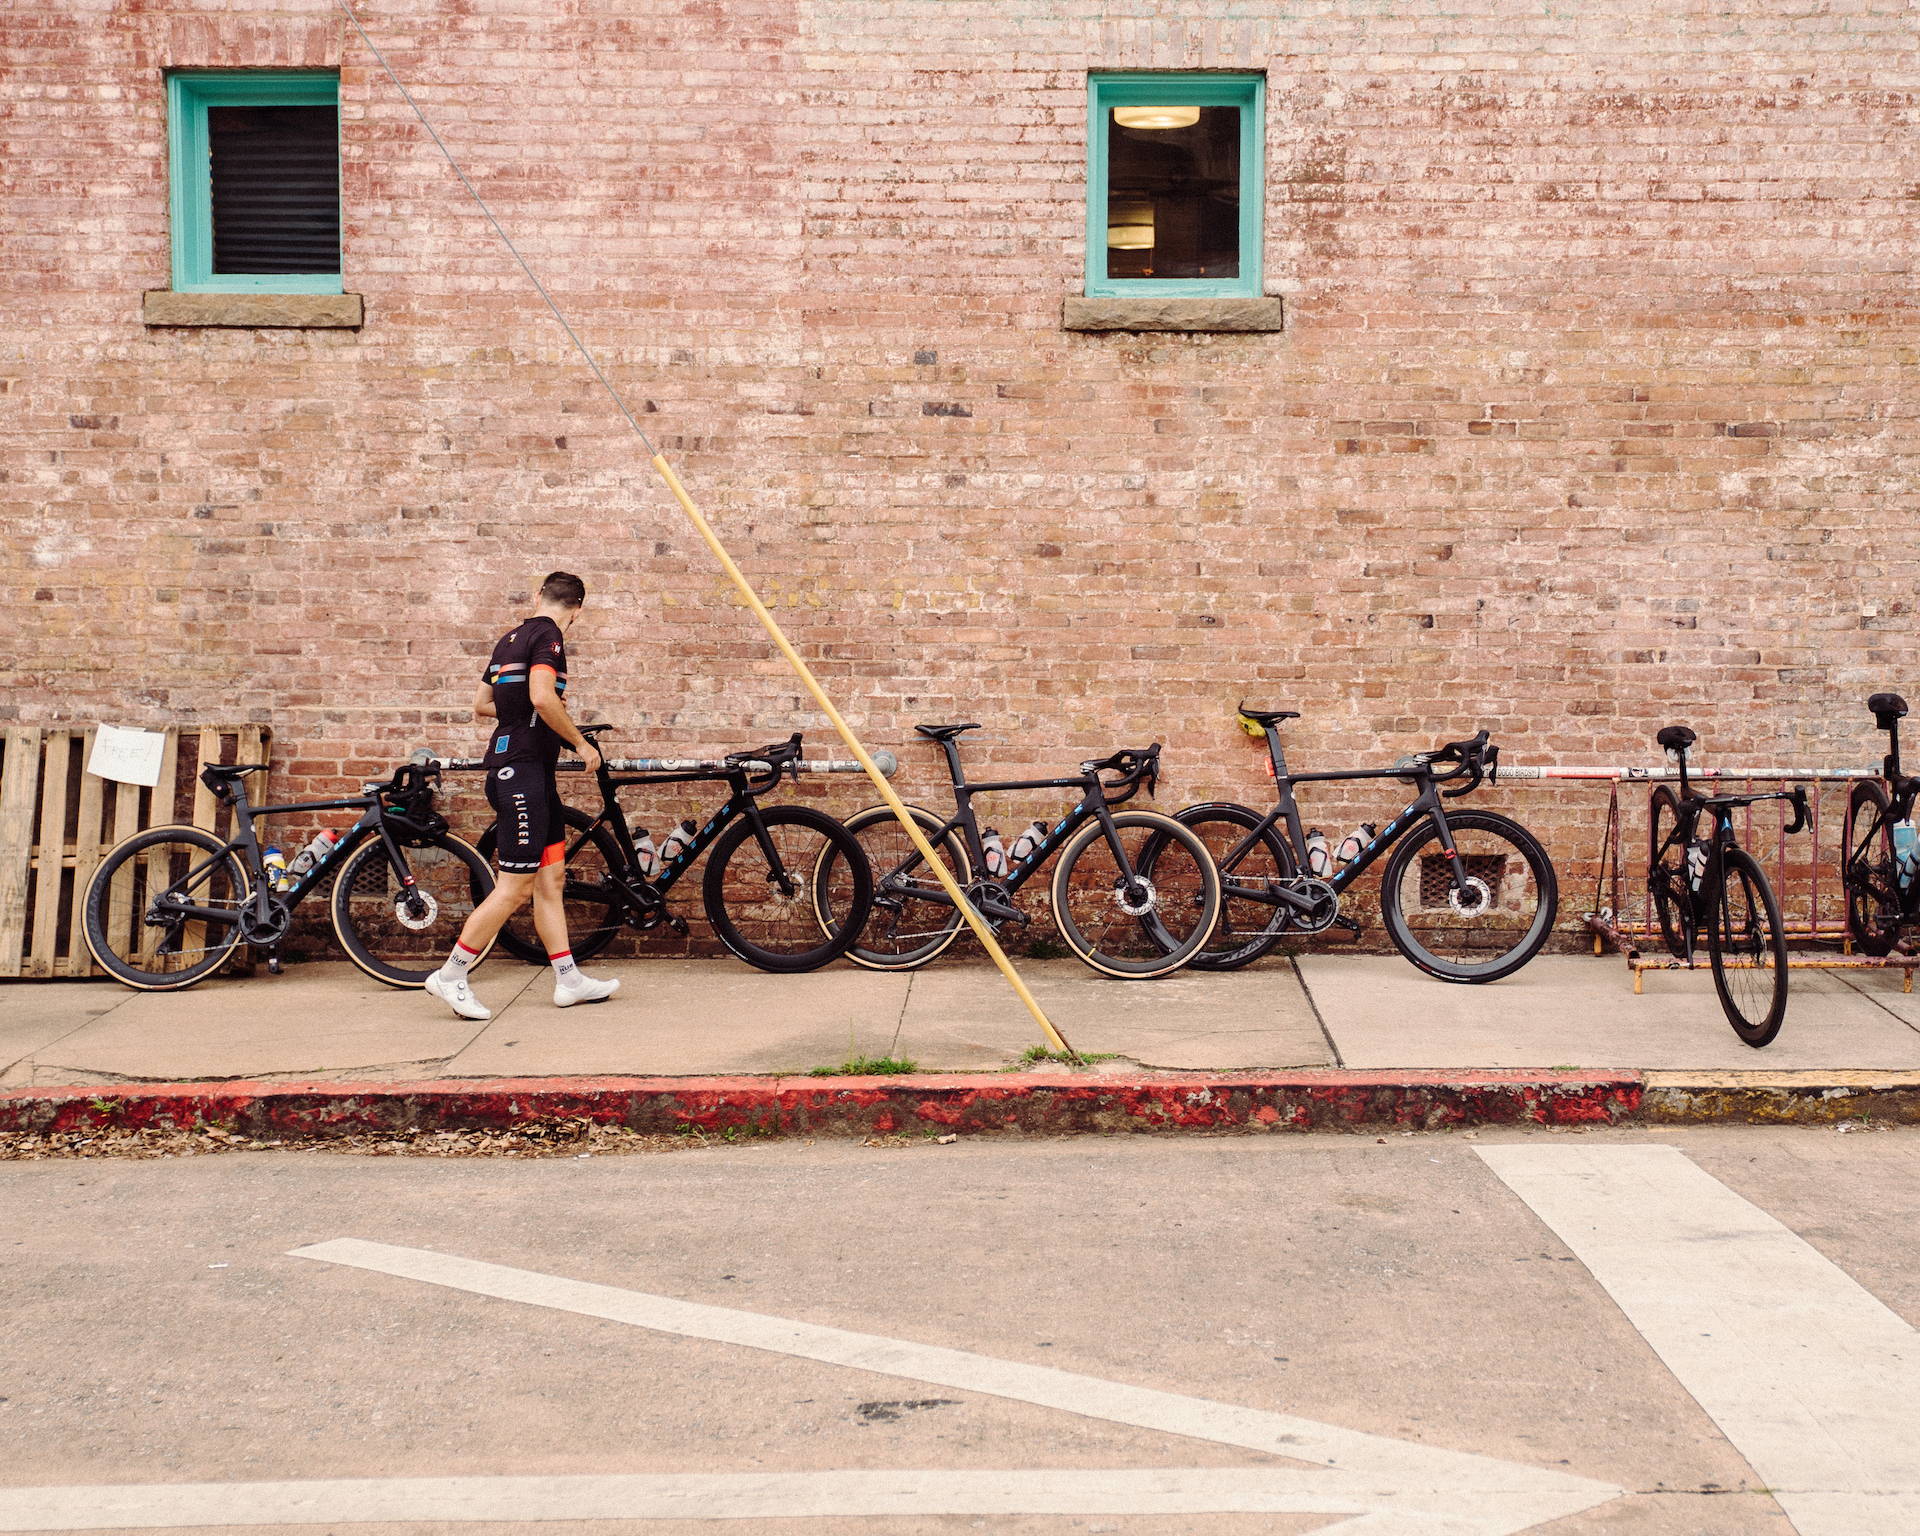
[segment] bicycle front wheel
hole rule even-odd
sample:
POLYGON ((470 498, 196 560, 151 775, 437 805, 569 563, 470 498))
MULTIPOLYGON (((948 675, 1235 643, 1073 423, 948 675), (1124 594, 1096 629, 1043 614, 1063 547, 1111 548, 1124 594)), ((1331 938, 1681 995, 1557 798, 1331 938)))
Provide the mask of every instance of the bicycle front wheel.
POLYGON ((1892 808, 1885 788, 1875 780, 1856 782, 1850 795, 1842 879, 1846 897, 1848 926, 1856 947, 1869 956, 1881 957, 1891 952, 1900 933, 1902 906, 1890 826, 1892 808))
MULTIPOLYGON (((856 813, 845 822, 845 829, 859 841, 872 873, 872 911, 862 931, 845 956, 864 968, 899 972, 923 966, 948 949, 958 936, 965 920, 943 891, 890 808, 876 805, 856 813)), ((844 907, 850 895, 847 864, 835 845, 824 849, 815 877, 815 901, 822 932, 833 932, 844 919, 844 907)), ((971 879, 971 867, 962 840, 955 832, 942 835, 942 823, 929 812, 911 805, 908 812, 963 889, 971 879)))
POLYGON ((492 890, 492 874, 477 849, 452 834, 443 834, 424 845, 407 849, 407 860, 415 885, 406 887, 391 862, 384 844, 376 838, 354 853, 333 879, 331 913, 336 936, 352 963, 377 980, 398 988, 419 987, 443 962, 475 906, 492 890))
POLYGON ((1788 986, 1787 953, 1782 922, 1773 892, 1758 862, 1743 849, 1727 848, 1722 855, 1722 877, 1708 925, 1708 947, 1714 982, 1726 1017, 1741 1040, 1754 1048, 1764 1047, 1775 1038, 1783 1022, 1788 986))
MULTIPOLYGON (((1242 967, 1270 953, 1289 925, 1290 909, 1269 898, 1297 873, 1290 847, 1270 828, 1252 837, 1263 818, 1245 806, 1220 803, 1187 808, 1173 818, 1201 838, 1218 868, 1221 888, 1221 916, 1211 935, 1187 962, 1193 969, 1223 971, 1242 967)), ((1143 871, 1151 879, 1167 841, 1155 835, 1143 847, 1143 871)))
POLYGON ((1557 878, 1544 846, 1520 824, 1496 812, 1464 811, 1447 814, 1447 824, 1466 872, 1466 886, 1460 887, 1430 819, 1400 841, 1389 858, 1381 889, 1382 915, 1390 940, 1412 964, 1435 978, 1462 983, 1483 983, 1506 977, 1527 963, 1545 943, 1557 914, 1557 878))
POLYGON ((162 826, 136 834, 111 849, 94 872, 87 889, 84 908, 84 938, 93 959, 118 981, 142 991, 181 990, 214 973, 230 956, 238 940, 237 917, 251 890, 241 861, 222 839, 191 826, 162 826), (160 899, 232 914, 233 920, 168 919, 160 899))
POLYGON ((859 841, 837 820, 808 806, 780 805, 759 811, 772 857, 762 845, 749 816, 739 817, 723 832, 707 859, 702 895, 709 922, 730 951, 760 969, 777 973, 809 972, 838 958, 857 940, 873 903, 871 873, 859 841), (838 892, 823 923, 814 898, 818 871, 830 859, 838 868, 838 892))
POLYGON ((1061 852, 1052 880, 1053 919, 1064 941, 1089 967, 1120 979, 1146 979, 1166 975, 1188 963, 1212 934, 1219 918, 1221 900, 1219 875, 1203 839, 1171 817, 1153 811, 1116 812, 1111 819, 1126 862, 1118 860, 1098 819, 1086 825, 1061 852), (1144 873, 1148 840, 1156 840, 1151 878, 1144 873))
MULTIPOLYGON (((622 855, 614 836, 586 812, 567 806, 563 819, 566 847, 563 902, 569 945, 575 961, 586 961, 603 952, 620 932, 625 908, 619 892, 612 882, 611 871, 625 867, 622 855)), ((527 963, 546 966, 550 957, 535 925, 533 904, 530 899, 502 927, 497 941, 504 950, 527 963)), ((497 823, 484 833, 477 848, 486 863, 493 864, 497 849, 497 823)))

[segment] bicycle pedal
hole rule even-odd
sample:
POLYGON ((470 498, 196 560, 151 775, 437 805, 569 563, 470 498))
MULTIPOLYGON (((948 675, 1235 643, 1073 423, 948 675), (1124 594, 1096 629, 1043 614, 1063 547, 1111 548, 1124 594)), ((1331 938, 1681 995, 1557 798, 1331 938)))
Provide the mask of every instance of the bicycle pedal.
POLYGON ((276 954, 270 954, 267 958, 267 967, 270 974, 275 975, 283 974, 283 966, 280 957, 276 954))
POLYGON ((689 928, 685 919, 673 914, 668 914, 665 918, 666 923, 676 935, 684 938, 689 935, 689 928))
POLYGON ((1343 914, 1335 917, 1330 926, 1339 928, 1357 937, 1362 931, 1362 925, 1357 919, 1343 914))

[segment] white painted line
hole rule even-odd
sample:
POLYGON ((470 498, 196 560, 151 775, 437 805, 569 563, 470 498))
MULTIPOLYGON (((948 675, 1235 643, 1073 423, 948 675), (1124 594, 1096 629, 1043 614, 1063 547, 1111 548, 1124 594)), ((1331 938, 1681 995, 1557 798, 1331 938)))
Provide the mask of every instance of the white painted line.
POLYGON ((1476 1147, 1489 1166, 1583 1262, 1657 1354, 1747 1460, 1803 1536, 1911 1536, 1920 1529, 1920 1359, 1915 1330, 1797 1235, 1668 1146, 1503 1146, 1476 1147))
MULTIPOLYGON (((1352 1533, 1419 1532, 1426 1536, 1462 1536, 1515 1526, 1433 1520, 1421 1512, 1431 1493, 1384 1493, 1336 1473, 1210 1468, 1157 1470, 849 1471, 819 1473, 469 1477, 0 1489, 0 1532, 208 1528, 229 1525, 311 1525, 385 1522, 550 1521, 967 1515, 1096 1515, 1387 1512, 1388 1524, 1374 1518, 1333 1528, 1352 1533)), ((1564 1500, 1538 1496, 1528 1523, 1554 1518, 1568 1508, 1564 1500)))
POLYGON ((1323 1513, 1323 1499, 1354 1500, 1371 1513, 1338 1529, 1358 1536, 1502 1536, 1609 1501, 1621 1490, 1589 1479, 1365 1433, 1302 1418, 1104 1380, 1067 1371, 548 1275, 429 1251, 341 1238, 292 1251, 298 1255, 525 1304, 553 1308, 681 1336, 743 1346, 940 1386, 1007 1398, 1099 1419, 1253 1450, 1338 1470, 1332 1473, 1288 1474, 1303 1501, 1287 1508, 1323 1513))

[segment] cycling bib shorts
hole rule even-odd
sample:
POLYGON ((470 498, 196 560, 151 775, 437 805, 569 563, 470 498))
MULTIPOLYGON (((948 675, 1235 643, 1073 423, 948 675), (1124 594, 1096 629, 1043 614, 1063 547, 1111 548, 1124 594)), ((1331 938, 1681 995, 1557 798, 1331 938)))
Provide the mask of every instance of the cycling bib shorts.
POLYGON ((496 815, 496 862, 501 873, 534 873, 547 864, 564 861, 564 810, 552 767, 523 763, 497 766, 487 773, 486 796, 496 815))

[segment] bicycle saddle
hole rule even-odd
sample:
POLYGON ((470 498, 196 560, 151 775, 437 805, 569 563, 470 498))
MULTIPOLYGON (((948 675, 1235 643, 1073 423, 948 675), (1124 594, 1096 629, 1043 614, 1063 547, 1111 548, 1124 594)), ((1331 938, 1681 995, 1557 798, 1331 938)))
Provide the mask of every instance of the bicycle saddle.
POLYGON ((1242 703, 1237 711, 1240 715, 1264 727, 1275 725, 1284 720, 1300 718, 1299 712, 1288 710, 1257 710, 1242 703))
POLYGON ((1697 740, 1696 734, 1686 726, 1674 725, 1662 729, 1657 733, 1656 741, 1659 746, 1668 751, 1684 752, 1693 746, 1697 740))
POLYGON ((1878 727, 1889 730, 1893 723, 1908 714, 1908 706, 1903 697, 1894 692, 1874 693, 1867 701, 1867 707, 1874 714, 1878 727))
POLYGON ((613 730, 617 728, 611 723, 602 723, 577 726, 581 735, 590 739, 601 733, 613 730))
POLYGON ((206 765, 201 771, 203 779, 236 779, 252 772, 269 770, 269 763, 228 765, 214 764, 206 765))
POLYGON ((916 731, 923 736, 936 741, 950 741, 962 733, 980 728, 979 722, 941 725, 919 724, 915 726, 916 731))

